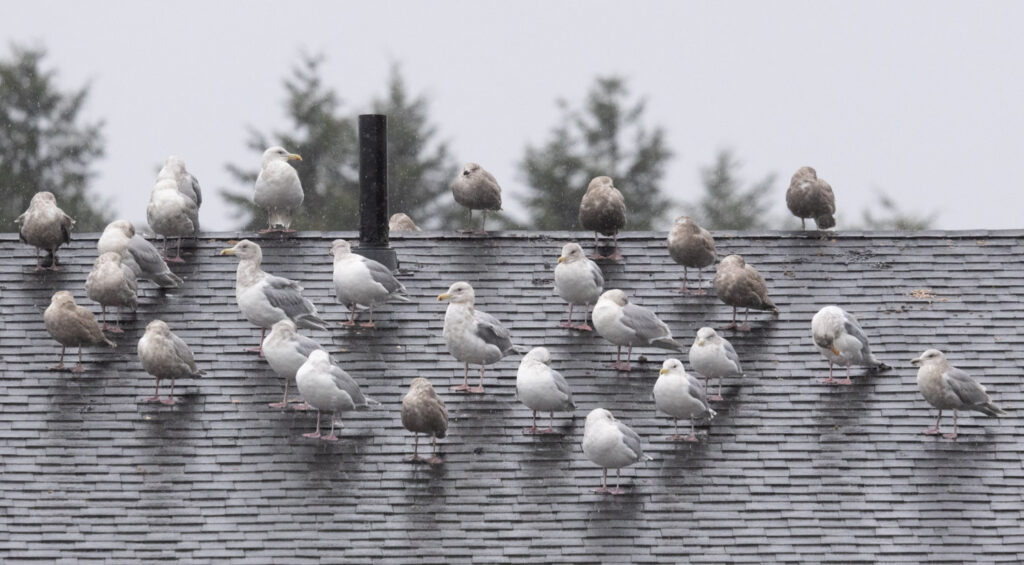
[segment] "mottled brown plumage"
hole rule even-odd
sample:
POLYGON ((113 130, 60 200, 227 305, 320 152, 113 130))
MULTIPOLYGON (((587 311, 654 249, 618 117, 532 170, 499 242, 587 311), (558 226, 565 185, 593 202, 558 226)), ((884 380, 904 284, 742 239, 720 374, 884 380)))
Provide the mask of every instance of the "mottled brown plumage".
POLYGON ((710 233, 705 229, 701 227, 691 218, 687 216, 681 216, 676 219, 667 239, 667 246, 669 254, 676 263, 684 266, 684 278, 680 292, 691 292, 687 287, 687 268, 695 268, 699 269, 698 289, 692 292, 696 294, 705 294, 704 290, 700 288, 702 268, 714 264, 716 257, 716 252, 714 240, 710 233))
POLYGON ((617 244, 617 235, 626 225, 626 207, 624 198, 621 192, 613 186, 613 180, 607 176, 600 176, 591 180, 581 202, 579 214, 580 226, 585 230, 595 232, 595 251, 592 259, 621 259, 617 244), (615 252, 609 256, 601 256, 597 250, 599 233, 603 235, 613 237, 615 252))
POLYGON ((14 221, 19 225, 19 240, 37 248, 37 271, 45 269, 58 270, 57 250, 61 245, 70 242, 70 233, 75 221, 57 206, 55 197, 51 192, 43 191, 34 195, 27 210, 14 221), (45 263, 40 255, 41 250, 47 251, 47 256, 45 263))
POLYGON ((484 169, 479 164, 470 162, 466 164, 451 186, 454 198, 457 203, 469 209, 470 213, 470 225, 472 225, 472 210, 482 210, 481 229, 475 233, 485 234, 486 210, 502 210, 501 189, 493 175, 484 169))
POLYGON ((72 294, 67 291, 59 291, 52 296, 51 303, 44 312, 44 321, 46 329, 55 340, 62 345, 59 363, 51 368, 59 370, 64 370, 63 359, 66 347, 79 347, 79 363, 70 371, 76 373, 83 372, 81 349, 84 345, 103 343, 116 348, 116 344, 105 337, 92 312, 75 304, 72 294))
POLYGON ((765 280, 755 268, 746 264, 743 258, 738 255, 730 255, 720 262, 713 284, 717 295, 724 303, 733 307, 733 322, 724 329, 737 329, 741 331, 748 331, 750 327, 745 324, 749 309, 766 310, 778 313, 778 309, 768 296, 765 280), (736 310, 739 306, 746 309, 743 325, 736 325, 736 310))
POLYGON ((425 461, 431 464, 442 463, 441 459, 436 452, 436 438, 445 438, 448 425, 448 414, 443 400, 438 397, 429 381, 424 378, 416 378, 411 382, 409 392, 404 396, 402 401, 401 420, 404 427, 415 434, 415 445, 412 461, 425 461), (434 452, 433 457, 423 460, 418 455, 418 433, 425 433, 432 436, 432 445, 434 452))
POLYGON ((86 285, 87 296, 101 305, 102 312, 103 330, 118 333, 123 331, 119 326, 121 308, 126 307, 133 311, 137 310, 137 282, 133 269, 122 262, 122 254, 115 252, 107 252, 100 255, 95 261, 92 270, 87 278, 86 285), (117 320, 115 326, 111 327, 107 325, 105 317, 105 309, 109 305, 117 308, 117 320))
POLYGON ((786 200, 787 206, 792 213, 801 219, 802 229, 805 229, 805 219, 810 218, 814 219, 819 230, 833 228, 836 222, 834 216, 836 210, 834 193, 830 185, 822 179, 818 178, 815 169, 807 165, 797 170, 792 177, 791 182, 786 194, 786 200))

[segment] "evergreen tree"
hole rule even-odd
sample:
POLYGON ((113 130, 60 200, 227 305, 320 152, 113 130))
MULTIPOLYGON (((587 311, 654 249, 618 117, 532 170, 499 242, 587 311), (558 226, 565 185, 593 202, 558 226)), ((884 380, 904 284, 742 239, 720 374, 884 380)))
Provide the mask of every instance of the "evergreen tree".
POLYGON ((863 211, 863 221, 867 230, 920 231, 931 229, 937 215, 935 211, 925 216, 917 216, 903 211, 892 198, 880 193, 879 198, 879 205, 884 215, 875 217, 868 208, 863 211))
POLYGON ((707 229, 730 229, 734 230, 761 229, 767 227, 767 213, 771 209, 770 194, 776 176, 771 173, 745 190, 741 188, 741 180, 736 176, 741 164, 735 158, 731 150, 723 150, 718 153, 714 164, 701 169, 701 176, 705 191, 697 205, 695 215, 699 223, 707 229))
POLYGON ((33 195, 40 191, 49 191, 55 194, 59 206, 76 220, 75 230, 79 232, 100 231, 112 218, 109 203, 101 202, 90 191, 89 183, 94 174, 91 168, 94 161, 103 155, 102 122, 80 123, 79 114, 88 96, 89 87, 63 92, 57 86, 56 71, 42 68, 45 49, 12 46, 10 59, 0 61, 0 190, 5 196, 0 202, 0 231, 14 231, 16 227, 13 222, 27 207, 33 195))
POLYGON ((661 185, 666 165, 672 154, 665 143, 665 130, 660 127, 649 128, 643 124, 645 100, 630 102, 626 81, 618 77, 598 77, 591 88, 581 110, 571 109, 565 101, 557 101, 562 113, 561 122, 552 129, 549 140, 539 147, 527 146, 519 168, 531 192, 522 200, 530 214, 530 223, 535 229, 550 230, 577 229, 579 204, 591 179, 603 175, 610 176, 625 198, 628 210, 628 230, 649 230, 662 219, 670 202, 662 193, 661 185))

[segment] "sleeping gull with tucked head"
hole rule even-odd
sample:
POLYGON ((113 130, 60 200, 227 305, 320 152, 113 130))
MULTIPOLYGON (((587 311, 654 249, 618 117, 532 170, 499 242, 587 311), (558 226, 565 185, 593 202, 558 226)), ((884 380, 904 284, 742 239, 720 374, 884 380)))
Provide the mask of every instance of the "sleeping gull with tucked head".
POLYGON ((830 185, 818 177, 814 168, 805 166, 797 170, 791 178, 791 183, 786 193, 786 205, 793 214, 801 219, 801 228, 805 229, 805 219, 814 218, 818 230, 828 229, 834 227, 836 223, 834 215, 836 210, 834 193, 830 185))
POLYGON ((377 401, 363 395, 358 384, 350 375, 332 363, 326 351, 314 349, 307 360, 296 373, 296 379, 299 390, 306 402, 317 410, 317 423, 315 431, 303 435, 303 437, 333 441, 338 439, 334 432, 336 419, 342 412, 368 408, 372 405, 380 405, 377 401), (320 428, 320 411, 332 411, 331 429, 328 435, 322 435, 320 428))
POLYGON ((595 232, 594 237, 595 250, 592 259, 599 259, 621 260, 622 256, 618 249, 617 240, 617 233, 626 227, 627 211, 625 201, 621 192, 613 186, 613 180, 607 176, 599 176, 591 180, 581 201, 578 219, 582 229, 595 232), (614 253, 608 256, 601 255, 598 246, 598 233, 613 237, 614 253))
POLYGON ((402 398, 401 420, 404 427, 414 433, 414 453, 409 460, 413 462, 424 462, 430 464, 441 464, 442 460, 437 453, 436 440, 446 437, 448 425, 448 414, 443 400, 438 397, 429 381, 420 377, 412 380, 408 393, 402 398), (431 436, 432 456, 423 460, 418 454, 418 437, 421 432, 431 436))
MULTIPOLYGON (((474 233, 485 235, 486 211, 491 210, 501 210, 502 203, 501 194, 501 189, 493 175, 476 163, 471 162, 466 164, 451 186, 453 196, 457 203, 469 209, 470 215, 470 225, 472 225, 472 210, 482 210, 481 228, 474 233)), ((473 233, 472 228, 464 231, 473 233)))
POLYGON ((37 262, 36 271, 47 269, 59 271, 57 252, 60 246, 70 242, 70 233, 75 221, 61 209, 57 205, 55 197, 51 192, 41 191, 34 195, 27 210, 16 219, 15 223, 19 225, 19 240, 37 248, 37 262), (40 255, 40 251, 46 251, 47 255, 44 261, 40 255))
POLYGON ((166 323, 158 319, 150 322, 146 327, 146 332, 138 342, 137 353, 144 369, 156 379, 154 395, 143 402, 157 402, 167 405, 175 405, 174 386, 176 378, 199 377, 206 372, 198 369, 192 351, 184 341, 172 332, 166 323), (161 379, 171 379, 170 392, 167 399, 160 399, 159 386, 161 379))
POLYGON ((254 203, 266 212, 268 220, 268 228, 260 231, 260 233, 295 233, 290 228, 294 213, 301 205, 304 199, 304 193, 298 173, 287 161, 302 160, 301 156, 290 152, 279 146, 267 148, 262 156, 261 169, 254 187, 254 203))
POLYGON ((992 402, 984 387, 964 371, 950 365, 942 352, 936 349, 929 349, 910 362, 920 368, 917 375, 917 381, 920 392, 931 405, 939 409, 935 427, 927 429, 922 433, 929 435, 941 434, 940 425, 943 409, 952 409, 954 428, 952 433, 943 435, 950 440, 958 437, 957 410, 971 410, 990 416, 998 417, 1006 415, 1005 411, 992 402))
POLYGON ((569 386, 564 377, 550 367, 551 355, 546 347, 535 347, 524 356, 518 369, 516 381, 516 397, 525 405, 532 410, 533 415, 532 426, 524 430, 525 435, 558 433, 553 429, 553 411, 571 411, 576 408, 569 386), (549 426, 545 429, 538 429, 536 419, 538 411, 549 411, 549 426))
MULTIPOLYGON (((290 381, 294 380, 298 369, 307 361, 310 354, 315 350, 325 350, 319 343, 298 333, 295 323, 291 320, 286 318, 274 323, 271 330, 266 336, 262 343, 262 349, 264 357, 273 370, 284 380, 284 390, 281 402, 269 403, 270 408, 286 408, 288 404, 288 393, 290 381)), ((292 407, 297 410, 305 410, 309 407, 304 403, 300 402, 292 407)))
POLYGON ((639 435, 626 425, 620 422, 606 409, 596 408, 589 413, 586 419, 582 443, 583 452, 588 459, 602 468, 602 486, 593 492, 617 495, 625 494, 619 486, 620 468, 641 461, 651 460, 651 457, 644 455, 639 435), (607 472, 609 468, 616 468, 616 486, 612 489, 607 488, 607 472))
POLYGON ((78 364, 70 370, 73 374, 85 371, 82 362, 82 346, 104 343, 110 347, 116 347, 115 343, 106 338, 93 313, 87 309, 76 304, 71 293, 67 291, 58 291, 51 297, 51 303, 44 312, 44 321, 46 330, 62 347, 59 362, 50 368, 57 370, 65 369, 63 362, 66 347, 78 347, 78 364))
POLYGON ((356 324, 357 310, 361 307, 369 309, 369 321, 359 325, 370 328, 375 327, 373 320, 373 305, 392 300, 409 302, 406 289, 394 276, 389 268, 378 262, 358 254, 352 253, 350 245, 345 239, 335 239, 329 252, 334 258, 333 280, 337 301, 350 309, 351 316, 343 325, 352 326, 356 324))
POLYGON ((852 384, 850 377, 850 365, 868 366, 871 371, 884 371, 892 368, 877 359, 871 351, 866 335, 855 317, 838 306, 826 306, 817 312, 812 319, 811 327, 813 340, 819 351, 829 362, 829 377, 820 381, 826 384, 852 384), (845 365, 846 369, 846 378, 842 380, 833 379, 833 364, 845 365))
POLYGON ((617 345, 617 355, 612 367, 619 371, 630 372, 631 351, 634 346, 645 346, 677 351, 683 351, 682 346, 674 340, 667 325, 663 322, 649 309, 630 303, 625 293, 617 288, 603 293, 594 307, 592 316, 597 333, 610 342, 617 345), (621 346, 628 346, 626 363, 621 362, 621 346))
POLYGON ((124 333, 119 325, 121 309, 125 307, 134 312, 138 308, 137 291, 137 283, 134 272, 129 265, 122 264, 122 254, 115 252, 108 252, 100 255, 95 261, 92 269, 87 278, 85 285, 88 297, 101 305, 103 330, 118 333, 124 333), (105 309, 109 306, 116 306, 117 318, 113 327, 107 325, 105 317, 105 309))
POLYGON ((730 342, 718 334, 712 327, 702 327, 698 331, 690 350, 688 359, 692 369, 705 377, 705 391, 709 386, 709 379, 718 377, 718 393, 708 398, 714 401, 721 401, 722 377, 727 376, 742 376, 743 373, 738 355, 730 342))
POLYGON ((456 282, 444 293, 438 296, 439 301, 450 300, 445 314, 443 335, 450 353, 456 359, 465 363, 464 383, 451 389, 458 392, 484 393, 483 382, 485 365, 496 363, 507 354, 515 350, 508 331, 496 318, 474 307, 475 299, 474 289, 466 282, 456 282), (478 387, 469 387, 468 382, 469 363, 480 364, 480 381, 478 387))
POLYGON ((303 289, 297 282, 266 273, 261 269, 262 253, 260 246, 248 240, 242 240, 233 247, 222 250, 219 255, 234 255, 240 259, 236 274, 236 300, 240 310, 249 322, 261 328, 261 347, 248 349, 262 354, 262 342, 268 328, 282 319, 290 319, 300 328, 326 330, 326 324, 318 315, 316 307, 301 294, 303 289))
POLYGON ((702 272, 703 268, 713 264, 716 259, 716 250, 714 240, 710 233, 705 229, 701 227, 691 218, 687 216, 681 216, 676 219, 667 239, 667 247, 669 254, 674 261, 684 267, 684 276, 682 285, 678 292, 702 295, 707 293, 702 288, 702 272), (698 284, 697 289, 692 290, 687 287, 687 268, 698 268, 698 284))
POLYGON ((603 291, 604 278, 600 267, 594 262, 585 256, 581 247, 576 243, 571 242, 564 245, 554 272, 555 289, 559 296, 569 304, 568 319, 559 326, 584 331, 592 331, 592 327, 587 323, 585 311, 583 321, 579 324, 573 324, 573 305, 588 306, 595 303, 603 291))
POLYGON ((677 359, 667 359, 663 364, 653 390, 655 405, 657 409, 673 418, 675 426, 675 433, 667 438, 672 441, 698 442, 694 421, 698 419, 713 419, 716 413, 707 402, 704 389, 697 378, 686 372, 681 361, 677 359), (678 421, 681 418, 689 419, 691 424, 691 433, 684 437, 678 433, 678 421))
POLYGON ((119 253, 122 257, 122 263, 126 265, 132 270, 136 277, 150 280, 162 288, 176 288, 183 283, 182 279, 172 272, 155 246, 143 237, 136 234, 133 224, 126 220, 117 220, 107 225, 97 243, 97 248, 100 253, 113 252, 119 253))

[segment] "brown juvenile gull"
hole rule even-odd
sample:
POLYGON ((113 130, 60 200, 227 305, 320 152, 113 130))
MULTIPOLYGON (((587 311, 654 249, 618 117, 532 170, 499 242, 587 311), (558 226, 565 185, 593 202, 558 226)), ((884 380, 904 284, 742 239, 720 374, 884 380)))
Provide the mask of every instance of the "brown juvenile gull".
POLYGON ((708 398, 714 401, 721 401, 722 377, 727 376, 742 376, 743 373, 737 353, 730 342, 718 334, 712 327, 702 327, 698 331, 690 350, 688 359, 692 369, 705 377, 704 388, 708 389, 710 378, 718 377, 718 393, 708 398))
POLYGON ((59 291, 52 296, 51 303, 44 312, 44 319, 46 330, 62 347, 59 363, 50 368, 58 370, 64 370, 63 359, 66 347, 78 347, 79 360, 77 365, 69 371, 74 373, 84 372, 82 361, 82 346, 102 343, 115 348, 116 344, 105 337, 102 330, 91 311, 75 304, 72 294, 67 291, 59 291))
POLYGON ((563 247, 554 272, 555 290, 561 298, 569 304, 568 319, 559 326, 584 331, 592 331, 592 327, 587 324, 586 310, 581 324, 573 324, 573 305, 588 306, 595 303, 603 291, 604 278, 600 267, 590 259, 586 257, 581 247, 576 243, 567 243, 563 247))
POLYGON ((130 266, 122 263, 122 254, 115 252, 108 252, 100 255, 95 261, 92 269, 87 278, 85 286, 88 297, 101 305, 103 330, 118 333, 124 333, 119 324, 122 307, 126 307, 134 312, 138 308, 137 291, 137 282, 133 271, 130 266), (116 307, 116 319, 115 326, 111 327, 106 323, 105 310, 109 306, 116 307))
POLYGON ((838 306, 826 306, 815 314, 811 322, 812 337, 821 354, 829 361, 829 378, 819 381, 826 384, 852 384, 850 377, 850 365, 868 366, 870 371, 884 371, 892 368, 877 359, 871 352, 867 337, 855 317, 838 306), (833 379, 833 363, 846 366, 846 378, 842 380, 833 379))
POLYGON ((481 228, 474 233, 485 235, 486 211, 491 210, 501 210, 501 189, 493 175, 484 169, 478 163, 466 163, 461 172, 454 181, 451 187, 454 198, 457 203, 469 209, 470 215, 470 229, 462 231, 472 232, 472 210, 482 210, 481 228))
POLYGON ((586 419, 582 443, 583 452, 588 459, 602 468, 602 486, 593 492, 616 495, 625 494, 619 486, 620 468, 637 462, 651 460, 651 457, 644 455, 639 435, 628 426, 620 422, 606 409, 596 408, 589 413, 586 419), (616 486, 612 489, 607 488, 607 472, 609 468, 616 468, 616 486))
POLYGON ((163 244, 166 260, 172 262, 183 262, 180 253, 181 237, 197 237, 199 230, 198 207, 194 201, 179 192, 176 180, 171 178, 158 179, 152 190, 150 200, 147 206, 147 220, 152 230, 163 237, 163 244), (175 237, 177 241, 175 257, 166 257, 167 238, 175 237))
POLYGON ((300 155, 291 153, 279 146, 269 147, 263 154, 261 169, 255 184, 254 193, 254 203, 266 211, 268 219, 268 228, 260 231, 260 233, 295 233, 290 229, 293 214, 301 205, 304 199, 304 194, 297 171, 288 164, 289 160, 303 160, 300 155))
POLYGON ((404 427, 414 433, 414 453, 410 459, 411 462, 424 462, 430 464, 440 464, 443 460, 437 455, 436 439, 445 438, 448 426, 448 414, 443 400, 438 397, 429 381, 421 377, 415 379, 411 382, 409 392, 402 398, 401 420, 404 427), (425 459, 418 456, 418 437, 421 432, 431 436, 432 456, 425 459))
POLYGON ((326 323, 318 315, 316 307, 301 294, 303 289, 297 282, 266 273, 261 269, 262 253, 260 246, 248 240, 242 240, 233 247, 222 250, 219 255, 233 255, 239 257, 240 261, 236 273, 236 300, 240 310, 248 321, 262 329, 259 347, 246 350, 262 353, 262 342, 268 328, 282 319, 290 319, 300 328, 326 330, 326 323))
POLYGON ((337 302, 347 306, 351 313, 349 320, 342 324, 346 326, 355 326, 358 308, 369 308, 369 321, 359 325, 370 328, 375 327, 373 320, 373 311, 374 305, 392 300, 409 302, 406 289, 394 276, 389 268, 378 262, 358 254, 352 253, 350 244, 345 239, 335 239, 329 252, 334 258, 333 280, 337 302))
POLYGON ((333 441, 338 439, 334 432, 337 418, 342 412, 368 408, 371 405, 380 405, 377 401, 363 395, 357 382, 346 372, 332 363, 326 351, 314 349, 307 360, 296 373, 296 379, 299 390, 306 402, 317 410, 317 423, 315 431, 303 435, 303 437, 333 441), (328 435, 321 435, 320 424, 320 411, 331 411, 331 429, 328 435))
POLYGON ((401 213, 394 213, 389 220, 389 231, 393 232, 398 231, 422 231, 407 214, 401 213))
POLYGON ((713 285, 716 293, 722 302, 733 307, 733 319, 731 324, 722 329, 736 329, 740 331, 749 331, 750 327, 746 322, 749 309, 766 310, 778 314, 778 309, 767 295, 767 287, 764 279, 754 267, 747 265, 741 255, 729 255, 719 263, 713 285), (744 324, 737 326, 736 317, 738 307, 745 308, 744 324))
POLYGON ((807 165, 797 170, 792 177, 791 182, 786 194, 786 204, 790 211, 801 220, 802 229, 805 229, 805 218, 814 218, 818 230, 833 228, 836 223, 834 215, 836 210, 834 193, 830 185, 823 180, 818 178, 815 169, 807 165))
POLYGON ((113 252, 119 253, 122 257, 122 263, 130 267, 137 278, 147 279, 155 283, 162 288, 176 288, 184 282, 171 271, 159 252, 154 245, 141 236, 136 234, 133 224, 126 220, 117 220, 107 225, 97 243, 97 248, 100 253, 113 252))
POLYGON ((474 308, 475 292, 469 283, 460 281, 451 285, 447 292, 438 296, 439 301, 450 300, 445 314, 443 335, 451 355, 465 364, 464 383, 451 389, 458 392, 484 393, 483 383, 485 365, 496 363, 507 354, 515 350, 508 331, 497 319, 483 311, 474 308), (469 363, 480 364, 480 380, 478 387, 469 387, 468 382, 469 363))
POLYGON ((57 206, 55 197, 51 192, 43 191, 37 193, 32 197, 28 209, 16 219, 15 223, 19 224, 19 239, 23 242, 37 248, 37 262, 36 271, 47 269, 54 270, 59 270, 57 255, 57 251, 61 245, 70 242, 70 233, 75 221, 57 206), (40 255, 41 250, 45 250, 47 254, 45 262, 40 255))
POLYGON ((714 240, 709 231, 699 226, 691 217, 681 216, 676 219, 667 239, 667 246, 669 254, 674 261, 684 267, 684 276, 682 285, 678 292, 685 293, 691 292, 698 295, 707 294, 702 288, 702 269, 715 263, 716 253, 714 240), (687 268, 698 268, 698 287, 695 291, 687 288, 687 268))
POLYGON ((144 399, 144 402, 157 402, 167 405, 175 405, 174 394, 175 378, 197 378, 206 373, 197 367, 191 350, 183 340, 172 332, 167 324, 158 319, 150 322, 146 327, 146 332, 139 341, 137 349, 139 358, 145 371, 156 378, 156 383, 154 396, 144 399), (159 393, 159 384, 161 379, 171 379, 170 392, 167 399, 161 399, 159 393))
POLYGON ((704 389, 698 379, 686 372, 681 361, 677 359, 671 358, 664 361, 658 378, 653 389, 653 396, 657 410, 662 412, 673 418, 675 425, 675 433, 667 438, 672 441, 698 442, 694 422, 698 419, 710 419, 715 417, 716 413, 708 404, 704 389), (687 418, 691 424, 691 433, 685 437, 679 434, 677 421, 681 418, 687 418))
MULTIPOLYGON (((274 324, 262 343, 262 351, 266 360, 271 367, 284 381, 284 391, 281 403, 269 403, 268 406, 275 408, 286 408, 289 402, 288 398, 289 382, 294 380, 298 370, 308 359, 310 353, 317 350, 325 350, 320 344, 313 340, 298 333, 295 323, 289 319, 282 319, 274 324)), ((297 410, 307 410, 308 406, 300 402, 292 407, 297 410)))
POLYGON ((192 174, 187 171, 184 161, 177 156, 171 155, 166 159, 164 164, 157 177, 159 179, 173 179, 177 184, 178 189, 181 194, 193 201, 198 209, 202 203, 202 195, 201 188, 197 180, 192 174))
POLYGON ((999 417, 1007 414, 1004 410, 993 404, 984 387, 965 372, 950 365, 942 352, 936 349, 929 349, 910 362, 914 365, 920 367, 917 376, 918 387, 925 399, 933 406, 939 409, 935 427, 924 430, 923 434, 932 435, 940 434, 940 425, 943 409, 953 409, 954 431, 950 434, 944 434, 944 438, 955 439, 958 435, 957 410, 971 410, 990 416, 999 417))
POLYGON ((551 355, 546 347, 535 347, 524 356, 518 369, 516 381, 516 396, 518 400, 531 409, 533 418, 531 427, 523 430, 525 435, 558 433, 553 429, 553 411, 572 411, 576 408, 568 383, 562 375, 550 367, 551 355), (545 429, 538 429, 536 419, 538 411, 549 411, 549 426, 545 429))
POLYGON ((617 355, 612 367, 620 371, 630 372, 631 351, 634 346, 646 346, 678 351, 683 351, 682 345, 673 340, 670 329, 650 310, 629 302, 626 294, 622 290, 614 289, 602 293, 594 308, 592 316, 597 333, 610 342, 617 345, 617 355), (621 346, 628 346, 626 363, 621 362, 621 346))
POLYGON ((579 213, 580 226, 587 231, 594 231, 594 249, 593 259, 603 259, 618 260, 623 259, 617 244, 617 235, 626 225, 626 205, 622 193, 614 187, 612 179, 607 176, 600 176, 591 180, 581 202, 579 213), (602 256, 598 251, 598 233, 613 237, 614 253, 608 256, 602 256))

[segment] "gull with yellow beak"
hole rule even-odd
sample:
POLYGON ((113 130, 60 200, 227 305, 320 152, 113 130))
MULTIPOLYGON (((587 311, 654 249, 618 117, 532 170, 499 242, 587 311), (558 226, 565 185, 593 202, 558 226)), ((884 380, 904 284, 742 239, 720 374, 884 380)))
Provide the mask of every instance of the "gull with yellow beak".
POLYGON ((989 416, 998 417, 1006 415, 1005 411, 992 402, 984 386, 979 383, 966 372, 951 365, 942 352, 936 349, 928 349, 917 358, 910 360, 911 364, 920 367, 917 376, 917 382, 921 393, 930 404, 939 409, 935 427, 924 430, 925 435, 937 435, 941 433, 940 426, 943 409, 953 409, 953 433, 942 436, 948 439, 957 439, 958 433, 957 410, 972 410, 989 416))
POLYGON ((568 319, 559 326, 584 331, 593 331, 592 327, 587 324, 585 312, 583 322, 579 324, 573 324, 572 318, 574 305, 589 306, 597 301, 603 291, 604 278, 600 267, 593 261, 586 257, 580 245, 571 242, 564 245, 554 272, 555 290, 561 298, 569 304, 568 319))
POLYGON ((443 335, 451 355, 465 364, 464 383, 451 389, 458 392, 483 393, 484 365, 496 363, 510 352, 515 351, 509 332, 495 317, 474 308, 475 292, 469 283, 460 281, 451 285, 447 292, 438 296, 439 301, 450 300, 445 314, 443 335), (468 384, 469 363, 481 365, 479 386, 471 388, 468 384))
POLYGON ((813 318, 811 326, 813 339, 820 352, 829 362, 829 377, 820 381, 826 384, 852 384, 850 377, 850 365, 868 366, 871 372, 879 372, 891 369, 891 367, 880 361, 871 352, 867 337, 855 317, 838 306, 826 306, 817 312, 813 318), (833 363, 846 366, 846 378, 842 380, 833 379, 833 363))
POLYGON ((667 437, 671 441, 698 442, 694 421, 698 419, 711 419, 717 414, 708 404, 704 389, 698 379, 686 372, 681 361, 672 358, 665 360, 653 389, 653 395, 657 410, 666 414, 673 418, 675 425, 675 433, 667 437), (691 424, 691 433, 684 437, 678 433, 678 421, 681 418, 689 419, 691 424))
POLYGON ((702 327, 698 331, 693 344, 690 349, 688 358, 692 369, 705 377, 704 388, 709 389, 709 379, 717 377, 718 381, 718 392, 708 399, 721 402, 722 376, 742 376, 743 373, 738 355, 730 342, 721 336, 711 327, 702 327))
POLYGON ((254 203, 266 211, 268 219, 268 228, 259 233, 295 233, 290 229, 293 214, 301 205, 305 197, 297 171, 287 163, 291 160, 302 160, 301 156, 290 152, 279 146, 267 148, 262 157, 262 167, 255 184, 254 203))

